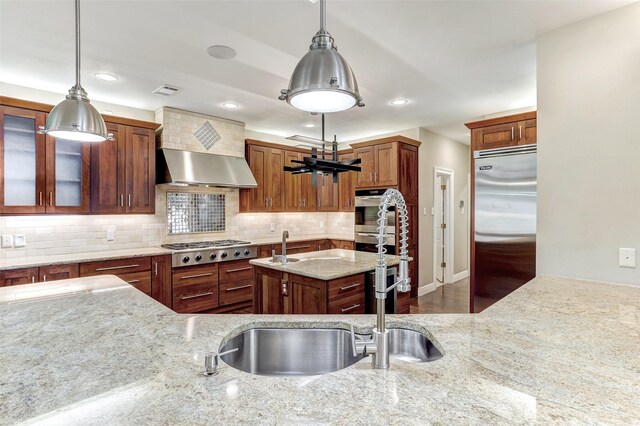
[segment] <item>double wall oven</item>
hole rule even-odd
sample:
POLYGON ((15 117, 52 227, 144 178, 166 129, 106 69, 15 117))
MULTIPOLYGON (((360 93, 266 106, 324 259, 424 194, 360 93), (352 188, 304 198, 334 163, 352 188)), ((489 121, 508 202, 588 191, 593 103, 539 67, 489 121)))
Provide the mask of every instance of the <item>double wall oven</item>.
MULTIPOLYGON (((360 190, 356 191, 355 204, 355 226, 354 233, 355 237, 356 251, 377 252, 377 237, 379 205, 382 196, 387 189, 375 189, 373 190, 360 190)), ((396 254, 396 211, 395 206, 391 206, 386 213, 387 219, 384 242, 387 254, 396 254)))

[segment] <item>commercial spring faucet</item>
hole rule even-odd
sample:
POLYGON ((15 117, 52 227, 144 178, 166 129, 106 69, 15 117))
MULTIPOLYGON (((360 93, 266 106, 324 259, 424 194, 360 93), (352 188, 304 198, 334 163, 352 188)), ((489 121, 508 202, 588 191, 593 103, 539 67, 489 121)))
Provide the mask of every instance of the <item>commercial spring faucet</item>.
POLYGON ((375 272, 375 294, 377 305, 377 317, 376 326, 373 330, 371 339, 356 338, 353 328, 351 326, 352 348, 354 356, 361 354, 372 354, 372 367, 378 369, 389 369, 389 331, 386 327, 385 310, 385 301, 388 292, 397 288, 399 292, 410 292, 410 278, 408 272, 408 215, 405 201, 401 193, 395 189, 388 189, 381 198, 378 214, 377 248, 378 248, 375 272), (387 212, 390 205, 395 202, 400 222, 400 254, 399 279, 391 286, 387 287, 387 268, 385 260, 385 249, 384 244, 387 222, 387 212))
POLYGON ((282 265, 287 264, 286 249, 286 239, 290 237, 289 236, 288 230, 284 230, 282 234, 282 250, 281 261, 282 265))

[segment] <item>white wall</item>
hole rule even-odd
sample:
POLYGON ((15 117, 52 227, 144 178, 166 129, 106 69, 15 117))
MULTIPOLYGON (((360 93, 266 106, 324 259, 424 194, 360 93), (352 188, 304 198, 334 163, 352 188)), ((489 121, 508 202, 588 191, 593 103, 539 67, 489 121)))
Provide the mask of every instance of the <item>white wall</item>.
POLYGON ((540 37, 537 48, 538 84, 538 224, 537 273, 613 282, 640 284, 640 269, 618 268, 618 247, 640 248, 640 3, 631 5, 557 30, 540 37))

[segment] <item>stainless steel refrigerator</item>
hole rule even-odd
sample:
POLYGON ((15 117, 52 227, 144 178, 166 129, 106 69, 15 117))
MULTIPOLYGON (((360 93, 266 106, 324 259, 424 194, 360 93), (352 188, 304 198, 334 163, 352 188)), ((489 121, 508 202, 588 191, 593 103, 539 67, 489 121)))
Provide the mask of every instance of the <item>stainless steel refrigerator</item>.
POLYGON ((536 145, 521 146, 478 151, 474 152, 475 193, 474 191, 474 238, 472 287, 474 299, 474 312, 479 312, 535 277, 536 265, 536 216, 537 176, 536 145))

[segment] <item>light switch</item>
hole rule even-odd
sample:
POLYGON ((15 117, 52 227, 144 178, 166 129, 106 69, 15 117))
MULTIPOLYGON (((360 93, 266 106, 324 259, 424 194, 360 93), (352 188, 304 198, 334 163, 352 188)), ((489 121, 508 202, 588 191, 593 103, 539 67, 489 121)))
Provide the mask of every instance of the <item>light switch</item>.
POLYGON ((619 248, 619 266, 622 267, 632 268, 636 268, 636 248, 619 248))
POLYGON ((2 235, 2 247, 5 248, 9 248, 13 247, 13 242, 14 240, 13 235, 9 234, 10 235, 2 235))
POLYGON ((115 230, 113 229, 111 229, 106 231, 106 235, 107 241, 115 241, 115 230))
POLYGON ((24 234, 15 234, 14 239, 14 247, 18 248, 27 246, 26 245, 26 235, 24 234))

